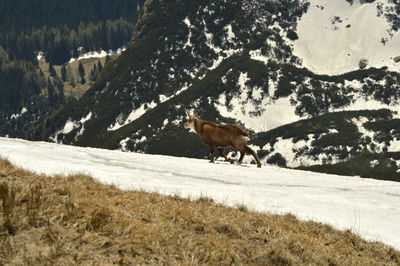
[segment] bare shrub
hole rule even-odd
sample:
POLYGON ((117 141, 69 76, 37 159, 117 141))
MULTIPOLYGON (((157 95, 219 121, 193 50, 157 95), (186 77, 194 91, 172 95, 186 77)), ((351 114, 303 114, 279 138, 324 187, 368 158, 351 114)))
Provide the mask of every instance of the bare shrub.
POLYGON ((0 257, 5 258, 7 258, 12 257, 13 253, 13 250, 12 245, 10 239, 11 238, 7 235, 1 235, 0 238, 0 257))
POLYGON ((67 190, 66 193, 67 198, 66 196, 65 204, 64 204, 68 219, 69 218, 71 218, 75 216, 76 212, 76 204, 74 202, 72 194, 70 190, 67 190))
POLYGON ((39 217, 42 198, 42 191, 43 185, 41 184, 34 184, 36 185, 31 185, 29 190, 27 199, 26 212, 28 219, 28 224, 35 227, 39 225, 39 217))
POLYGON ((10 186, 6 183, 1 183, 0 186, 0 198, 2 202, 2 209, 4 217, 4 224, 3 224, 5 231, 12 235, 14 235, 16 230, 14 226, 12 224, 12 219, 14 215, 15 201, 16 191, 14 187, 10 186))
POLYGON ((101 231, 109 222, 109 220, 111 217, 110 211, 106 209, 100 209, 94 211, 91 216, 87 227, 88 230, 96 231, 101 231))

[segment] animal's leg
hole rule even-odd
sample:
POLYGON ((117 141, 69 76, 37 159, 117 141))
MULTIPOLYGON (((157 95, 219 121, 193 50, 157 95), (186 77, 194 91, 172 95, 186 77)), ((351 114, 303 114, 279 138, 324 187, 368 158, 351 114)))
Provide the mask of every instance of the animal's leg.
POLYGON ((216 154, 217 149, 215 148, 217 147, 210 147, 210 163, 214 163, 214 158, 216 154))
POLYGON ((240 157, 238 163, 239 164, 241 164, 245 154, 246 153, 241 151, 240 153, 240 157))
POLYGON ((245 144, 243 144, 239 146, 238 145, 237 149, 241 154, 238 163, 241 164, 245 154, 249 154, 253 155, 253 156, 257 163, 257 165, 260 169, 261 166, 261 163, 258 156, 257 155, 252 149, 245 144))
POLYGON ((231 163, 233 163, 233 160, 229 159, 224 153, 224 148, 218 148, 219 154, 225 158, 225 161, 227 161, 231 163))
POLYGON ((246 152, 247 153, 253 155, 253 156, 257 163, 257 167, 260 168, 261 168, 261 163, 259 158, 255 151, 251 149, 251 148, 246 145, 245 144, 246 152))
POLYGON ((238 151, 240 152, 240 157, 238 161, 238 164, 241 164, 243 159, 245 155, 245 144, 238 144, 234 145, 234 148, 238 151))

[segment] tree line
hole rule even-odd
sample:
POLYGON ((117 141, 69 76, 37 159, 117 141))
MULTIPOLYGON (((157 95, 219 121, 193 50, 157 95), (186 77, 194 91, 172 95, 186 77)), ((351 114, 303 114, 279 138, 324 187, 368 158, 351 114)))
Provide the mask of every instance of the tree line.
POLYGON ((110 0, 71 0, 65 1, 43 0, 26 0, 2 0, 0 3, 0 32, 4 33, 10 29, 14 29, 18 31, 24 31, 28 29, 39 28, 46 26, 51 28, 66 25, 70 27, 77 27, 80 23, 97 22, 108 20, 114 20, 122 18, 132 22, 136 20, 137 14, 140 7, 143 6, 144 0, 120 0, 116 1, 110 0))
POLYGON ((36 63, 36 53, 40 51, 44 51, 45 59, 55 65, 60 65, 66 63, 71 57, 78 57, 81 53, 103 49, 106 50, 119 48, 124 44, 128 43, 132 36, 135 23, 120 19, 112 21, 109 20, 96 23, 80 23, 77 28, 72 28, 65 25, 55 28, 49 28, 46 26, 22 32, 15 30, 8 31, 0 35, 0 44, 6 51, 11 60, 24 60, 36 63))

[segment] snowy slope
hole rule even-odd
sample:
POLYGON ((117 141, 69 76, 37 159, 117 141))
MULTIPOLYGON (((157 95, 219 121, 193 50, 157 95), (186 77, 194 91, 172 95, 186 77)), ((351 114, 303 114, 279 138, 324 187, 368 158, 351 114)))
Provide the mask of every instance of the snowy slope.
POLYGON ((360 0, 354 0, 352 4, 344 0, 310 0, 310 6, 307 13, 301 18, 297 26, 297 32, 299 39, 294 42, 294 54, 302 59, 302 65, 319 74, 330 74, 328 75, 340 74, 358 69, 360 60, 364 58, 368 60, 368 67, 379 67, 388 66, 389 70, 400 71, 400 63, 395 63, 393 59, 400 54, 400 32, 392 30, 390 24, 384 14, 379 14, 378 6, 382 5, 384 11, 392 6, 387 0, 378 0, 371 3, 360 2, 360 0))
POLYGON ((220 163, 210 165, 207 161, 184 158, 148 155, 98 149, 77 147, 39 142, 30 142, 22 140, 0 138, 0 157, 6 158, 16 165, 35 172, 49 175, 58 174, 86 173, 105 183, 114 184, 123 189, 141 189, 168 194, 177 194, 181 196, 199 197, 201 195, 211 197, 218 201, 229 205, 244 204, 257 211, 277 213, 290 212, 303 219, 310 219, 330 224, 341 229, 349 229, 368 239, 378 240, 400 249, 400 231, 397 226, 400 219, 400 183, 389 182, 322 174, 269 167, 259 169, 252 165, 237 166, 220 163))
MULTIPOLYGON (((102 50, 88 52, 79 56, 78 58, 71 58, 68 62, 68 63, 72 63, 76 61, 80 61, 85 59, 98 58, 102 58, 107 56, 108 54, 109 56, 119 54, 126 50, 126 47, 124 46, 121 48, 119 48, 115 50, 111 50, 105 51, 101 49, 102 50)), ((39 61, 39 58, 38 59, 39 61)))

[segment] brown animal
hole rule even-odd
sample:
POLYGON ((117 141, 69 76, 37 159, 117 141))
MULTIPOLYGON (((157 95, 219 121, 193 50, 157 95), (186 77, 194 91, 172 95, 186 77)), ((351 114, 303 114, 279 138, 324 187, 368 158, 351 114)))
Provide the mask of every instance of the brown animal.
POLYGON ((224 153, 224 149, 229 146, 233 147, 241 153, 238 164, 241 164, 245 154, 251 154, 255 159, 257 163, 258 167, 261 167, 261 163, 258 156, 251 148, 246 145, 245 137, 249 135, 247 133, 243 128, 238 125, 232 124, 220 124, 212 122, 204 121, 198 118, 198 114, 191 115, 187 112, 188 118, 188 122, 183 126, 186 128, 192 128, 198 134, 205 144, 209 146, 210 150, 210 162, 214 163, 214 158, 216 155, 216 151, 218 150, 220 154, 224 157, 226 161, 233 163, 230 159, 228 159, 224 153))

